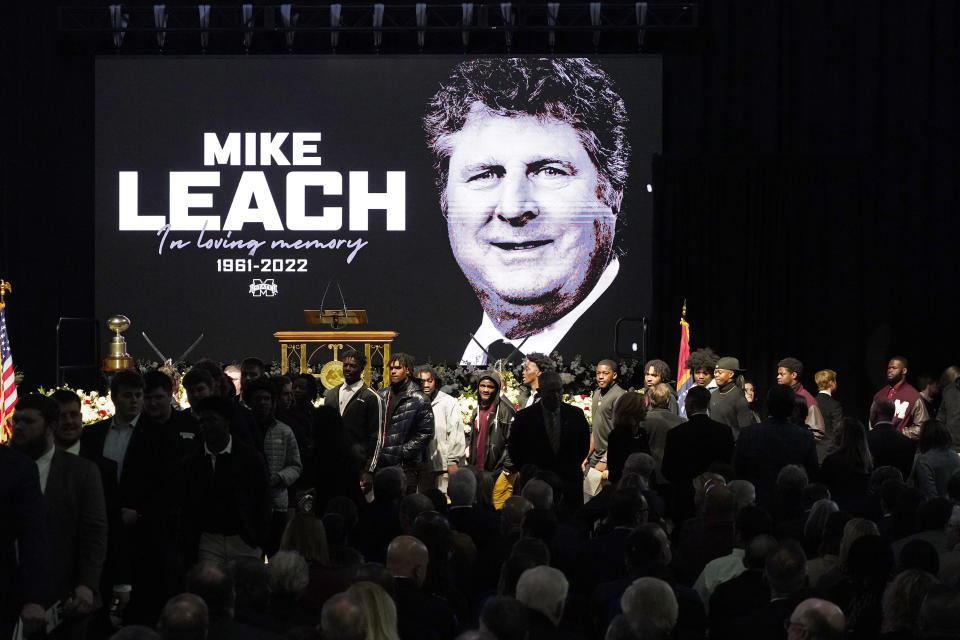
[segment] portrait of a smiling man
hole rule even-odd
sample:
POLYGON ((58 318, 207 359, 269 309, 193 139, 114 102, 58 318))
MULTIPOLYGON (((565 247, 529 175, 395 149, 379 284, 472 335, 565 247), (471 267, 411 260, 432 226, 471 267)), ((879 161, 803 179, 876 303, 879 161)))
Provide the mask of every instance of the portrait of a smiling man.
POLYGON ((440 200, 452 253, 485 311, 464 350, 460 362, 485 365, 488 350, 492 359, 519 346, 524 353, 553 351, 590 308, 614 284, 620 267, 615 243, 628 167, 627 110, 610 77, 596 64, 581 58, 472 59, 458 65, 430 102, 424 122, 435 163, 440 200))

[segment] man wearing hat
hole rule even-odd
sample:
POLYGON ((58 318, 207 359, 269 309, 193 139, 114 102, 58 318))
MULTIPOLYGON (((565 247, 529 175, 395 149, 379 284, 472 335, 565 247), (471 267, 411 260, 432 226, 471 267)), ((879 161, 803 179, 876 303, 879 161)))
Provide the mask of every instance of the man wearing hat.
POLYGON ((495 474, 494 505, 499 509, 505 500, 512 495, 512 479, 509 475, 511 468, 507 446, 511 427, 516 411, 506 396, 501 394, 502 384, 500 375, 496 371, 488 370, 480 373, 477 388, 478 407, 474 409, 469 421, 469 433, 467 437, 467 464, 495 474))
POLYGON ((717 362, 714 372, 714 379, 718 386, 717 391, 711 395, 709 406, 709 414, 712 419, 731 427, 735 440, 738 436, 740 428, 754 423, 753 416, 741 388, 736 383, 735 379, 742 371, 738 358, 732 357, 722 357, 717 362))

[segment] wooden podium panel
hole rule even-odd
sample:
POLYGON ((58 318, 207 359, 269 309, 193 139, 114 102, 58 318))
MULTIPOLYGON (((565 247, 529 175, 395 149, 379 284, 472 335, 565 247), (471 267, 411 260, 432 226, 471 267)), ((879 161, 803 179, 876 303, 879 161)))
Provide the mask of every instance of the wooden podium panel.
POLYGON ((392 342, 399 334, 394 331, 340 331, 282 331, 273 333, 281 348, 281 368, 283 375, 288 373, 292 359, 298 362, 300 373, 309 373, 310 362, 325 347, 333 352, 330 360, 338 360, 339 351, 349 346, 362 345, 367 361, 362 378, 367 385, 371 384, 371 374, 374 355, 380 356, 382 363, 384 380, 389 380, 389 368, 390 346, 392 342))

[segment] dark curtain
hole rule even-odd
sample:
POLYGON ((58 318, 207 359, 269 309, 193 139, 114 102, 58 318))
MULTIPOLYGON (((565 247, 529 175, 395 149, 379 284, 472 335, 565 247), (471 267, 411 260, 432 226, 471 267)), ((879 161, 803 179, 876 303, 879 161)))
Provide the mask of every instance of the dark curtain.
POLYGON ((958 309, 956 288, 960 161, 960 4, 949 2, 817 2, 763 3, 709 0, 702 5, 706 31, 698 46, 665 54, 664 156, 655 160, 655 229, 654 318, 651 351, 674 363, 679 335, 677 324, 683 297, 689 300, 694 346, 712 346, 723 355, 739 355, 754 376, 769 386, 779 357, 796 355, 806 364, 805 387, 813 387, 812 374, 825 366, 840 372, 840 399, 852 415, 865 415, 872 391, 882 386, 886 359, 899 352, 911 360, 910 376, 939 371, 960 358, 955 321, 958 309))

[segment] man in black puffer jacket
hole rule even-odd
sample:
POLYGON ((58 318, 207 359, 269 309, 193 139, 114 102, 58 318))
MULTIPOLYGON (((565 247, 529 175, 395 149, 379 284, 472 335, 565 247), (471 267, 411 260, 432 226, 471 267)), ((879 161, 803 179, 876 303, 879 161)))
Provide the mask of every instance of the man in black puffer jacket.
POLYGON ((429 441, 434 437, 434 418, 430 400, 422 391, 418 381, 410 375, 415 363, 411 355, 401 353, 392 354, 389 364, 390 384, 377 391, 386 406, 385 422, 380 426, 377 445, 369 471, 374 472, 377 468, 396 465, 402 467, 406 475, 408 491, 416 491, 419 479, 419 474, 429 441))

